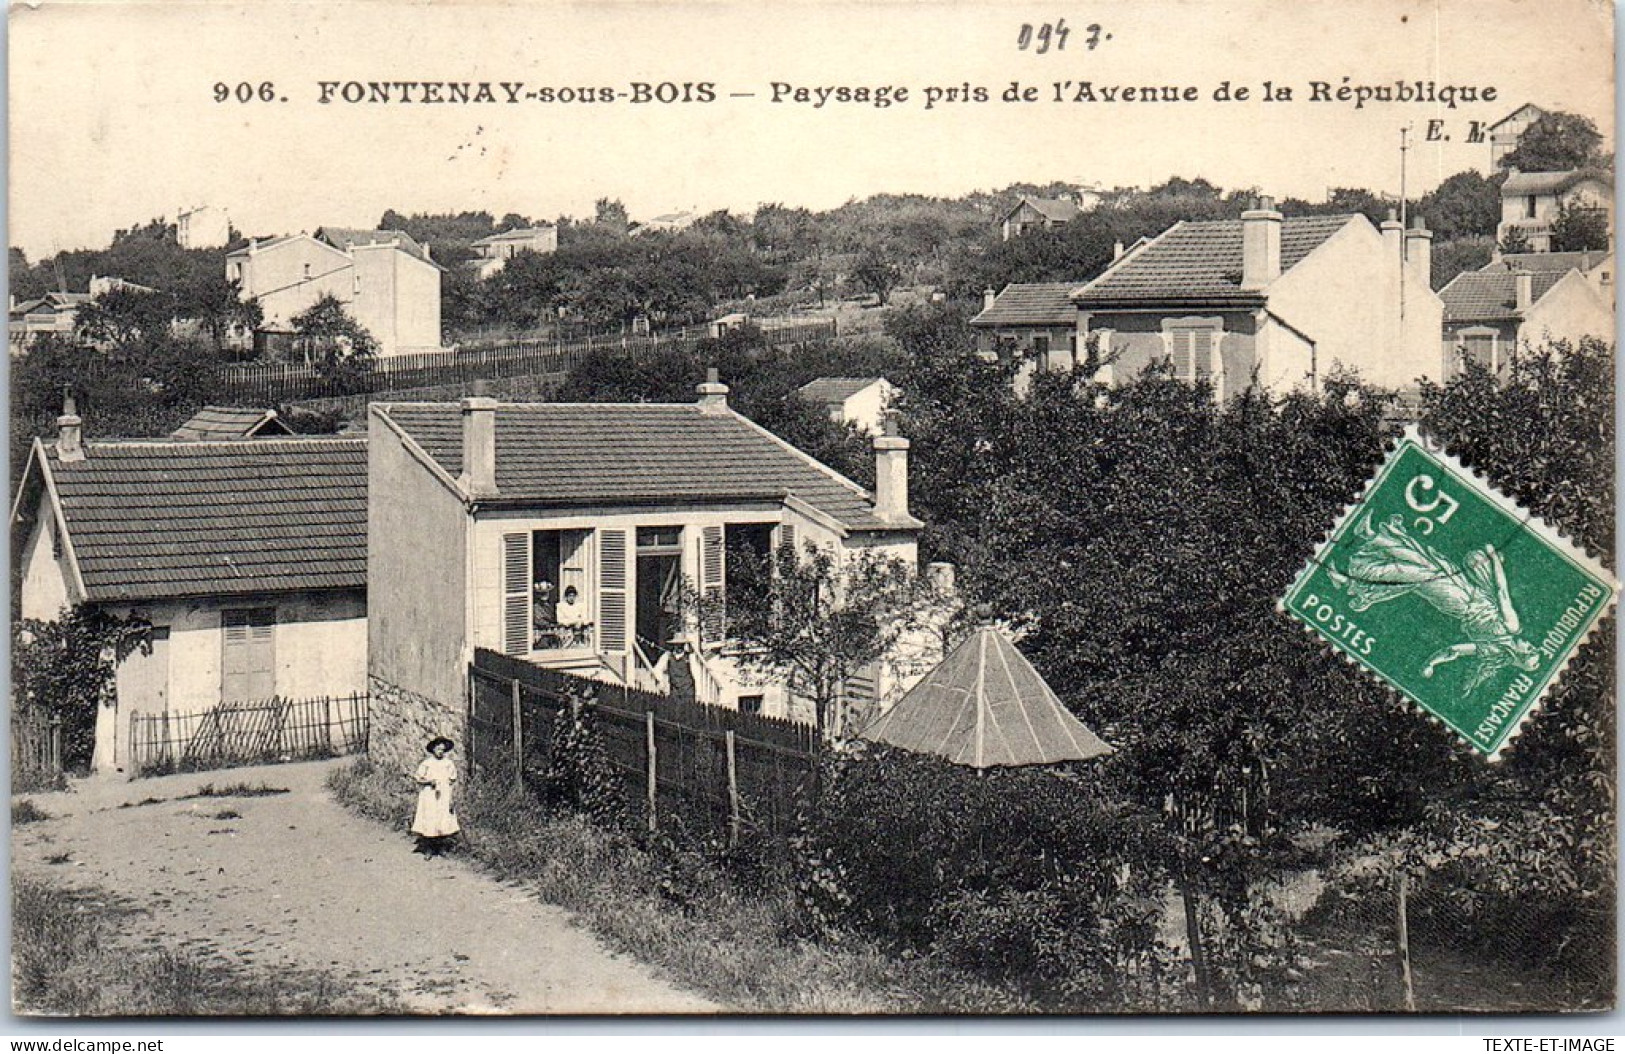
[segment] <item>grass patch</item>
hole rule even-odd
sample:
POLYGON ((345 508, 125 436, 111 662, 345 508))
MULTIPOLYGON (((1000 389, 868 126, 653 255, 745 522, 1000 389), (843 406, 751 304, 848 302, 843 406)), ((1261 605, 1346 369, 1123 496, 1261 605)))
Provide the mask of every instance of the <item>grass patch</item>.
POLYGON ((290 793, 288 788, 271 787, 265 784, 251 785, 244 783, 229 784, 217 787, 214 783, 207 783, 191 794, 182 796, 177 800, 186 800, 202 798, 241 797, 264 797, 290 793))
POLYGON ((322 972, 279 969, 261 976, 244 967, 199 955, 156 948, 126 938, 139 911, 102 892, 65 889, 30 878, 14 877, 12 892, 13 1003, 20 1014, 89 1016, 340 1015, 399 1013, 404 1007, 322 972))
POLYGON ((45 858, 44 862, 49 865, 64 865, 71 862, 71 854, 65 852, 50 855, 45 858))
POLYGON ((32 800, 25 798, 13 802, 11 809, 11 822, 13 827, 42 821, 50 819, 50 815, 36 805, 32 800))
POLYGON ((118 809, 123 809, 164 803, 167 799, 158 798, 149 796, 137 802, 123 802, 118 805, 118 809))
MULTIPOLYGON (((716 866, 685 857, 679 868, 628 838, 603 829, 574 814, 550 815, 534 799, 503 783, 472 786, 457 808, 464 827, 464 851, 495 877, 523 884, 539 898, 569 909, 608 946, 664 970, 679 983, 737 1012, 804 1013, 884 1013, 999 1012, 1031 1010, 1008 992, 915 960, 899 960, 857 936, 826 944, 794 936, 792 893, 781 886, 746 892, 738 888, 716 866)), ((331 773, 328 784, 343 805, 405 833, 412 804, 397 774, 385 772, 364 761, 331 773)))
POLYGON ((227 808, 214 813, 213 818, 217 820, 228 820, 241 818, 242 814, 238 811, 234 809, 227 808))

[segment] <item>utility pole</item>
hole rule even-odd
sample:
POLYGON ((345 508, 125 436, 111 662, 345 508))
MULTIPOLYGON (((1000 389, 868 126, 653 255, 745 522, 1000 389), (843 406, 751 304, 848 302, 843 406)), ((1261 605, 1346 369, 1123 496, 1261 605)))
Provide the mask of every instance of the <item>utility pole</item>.
POLYGON ((1399 216, 1401 227, 1400 237, 1399 284, 1399 307, 1400 319, 1404 319, 1406 312, 1407 249, 1406 234, 1408 230, 1407 175, 1408 136, 1411 126, 1407 124, 1400 128, 1400 201, 1399 216))

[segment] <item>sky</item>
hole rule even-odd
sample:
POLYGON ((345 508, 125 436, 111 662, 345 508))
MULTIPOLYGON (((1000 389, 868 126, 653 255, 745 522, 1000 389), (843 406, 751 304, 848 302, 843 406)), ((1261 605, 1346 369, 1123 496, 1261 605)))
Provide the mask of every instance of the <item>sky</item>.
POLYGON ((61 249, 105 246, 114 230, 204 203, 224 207, 243 233, 271 235, 332 225, 375 227, 385 209, 590 216, 597 198, 620 198, 635 218, 688 209, 746 212, 766 201, 824 209, 881 191, 951 196, 1027 181, 1146 187, 1174 175, 1315 200, 1337 185, 1399 192, 1401 126, 1413 126, 1407 171, 1412 196, 1463 168, 1488 168, 1488 144, 1467 144, 1470 122, 1492 123, 1527 101, 1613 125, 1612 6, 1587 0, 1381 0, 1309 4, 1280 0, 1099 0, 1089 5, 908 2, 804 2, 412 3, 393 2, 86 2, 13 7, 9 23, 10 241, 36 259, 61 249), (496 103, 344 103, 343 84, 397 81, 489 83, 496 103), (1313 101, 1311 81, 1340 88, 1420 81, 1496 92, 1495 99, 1458 103, 1313 101), (773 85, 907 88, 902 103, 772 101, 773 85), (1073 101, 1082 81, 1102 95, 1109 86, 1195 88, 1196 102, 1073 101), (714 101, 632 102, 638 84, 709 85, 714 101), (540 89, 611 89, 612 102, 544 102, 540 89), (987 88, 989 101, 926 101, 925 88, 987 88), (1068 36, 1039 54, 1040 28, 1064 17, 1068 36), (1262 101, 1265 81, 1292 89, 1292 100, 1262 101), (1250 90, 1247 100, 1215 101, 1223 83, 1250 90), (1002 101, 1014 81, 1036 101, 1002 101), (1422 142, 1431 119, 1448 139, 1422 142), (498 82, 520 83, 515 104, 498 82), (238 103, 238 84, 257 97, 238 103))

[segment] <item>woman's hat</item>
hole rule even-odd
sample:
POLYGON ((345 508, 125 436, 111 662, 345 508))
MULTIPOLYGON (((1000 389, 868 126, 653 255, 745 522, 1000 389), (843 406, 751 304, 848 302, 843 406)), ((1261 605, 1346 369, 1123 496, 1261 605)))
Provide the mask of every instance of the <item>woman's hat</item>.
POLYGON ((443 744, 447 749, 453 749, 455 745, 454 741, 441 735, 430 740, 426 745, 426 751, 432 752, 439 746, 443 744))

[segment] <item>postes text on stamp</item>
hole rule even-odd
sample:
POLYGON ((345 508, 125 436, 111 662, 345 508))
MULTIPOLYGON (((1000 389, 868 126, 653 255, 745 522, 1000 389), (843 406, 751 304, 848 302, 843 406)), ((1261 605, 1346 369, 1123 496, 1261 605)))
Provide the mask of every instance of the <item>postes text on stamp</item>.
POLYGON ((1437 450, 1413 427, 1396 446, 1360 498, 1343 515, 1280 602, 1281 609, 1449 727, 1494 761, 1541 701, 1588 634, 1615 602, 1618 584, 1599 563, 1449 455, 1437 450))

